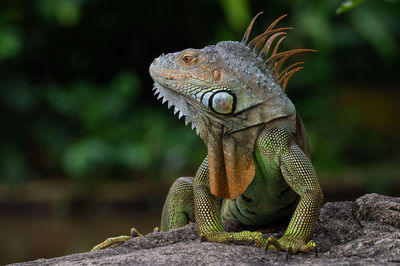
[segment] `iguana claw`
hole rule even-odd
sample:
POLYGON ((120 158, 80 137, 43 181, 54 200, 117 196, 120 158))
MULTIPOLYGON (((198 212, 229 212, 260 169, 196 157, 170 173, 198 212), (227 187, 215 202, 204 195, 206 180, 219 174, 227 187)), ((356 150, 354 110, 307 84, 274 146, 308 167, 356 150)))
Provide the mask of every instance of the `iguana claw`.
POLYGON ((286 261, 290 260, 289 259, 289 253, 291 249, 290 247, 287 247, 286 254, 286 261))
POLYGON ((251 246, 255 241, 255 239, 253 239, 249 241, 248 245, 251 246))

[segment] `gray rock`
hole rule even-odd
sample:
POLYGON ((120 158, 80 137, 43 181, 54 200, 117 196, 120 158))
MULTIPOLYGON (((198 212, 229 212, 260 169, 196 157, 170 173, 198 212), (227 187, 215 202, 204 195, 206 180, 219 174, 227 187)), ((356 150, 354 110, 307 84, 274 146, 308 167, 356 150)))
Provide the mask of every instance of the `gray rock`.
MULTIPOLYGON (((193 224, 168 232, 153 233, 128 241, 121 247, 93 252, 83 253, 49 259, 41 259, 25 263, 20 263, 19 265, 90 265, 94 264, 101 265, 108 264, 181 265, 191 264, 200 265, 282 265, 287 264, 306 265, 389 265, 400 264, 400 198, 389 197, 375 194, 368 194, 352 202, 334 202, 325 204, 321 210, 320 215, 313 238, 317 243, 320 256, 316 258, 313 253, 292 255, 286 263, 285 253, 269 251, 267 255, 264 249, 246 245, 220 244, 199 241, 199 237, 193 224)), ((283 233, 287 223, 262 229, 263 233, 278 235, 283 233)), ((238 224, 224 222, 224 227, 228 230, 238 231, 243 229, 238 224)))

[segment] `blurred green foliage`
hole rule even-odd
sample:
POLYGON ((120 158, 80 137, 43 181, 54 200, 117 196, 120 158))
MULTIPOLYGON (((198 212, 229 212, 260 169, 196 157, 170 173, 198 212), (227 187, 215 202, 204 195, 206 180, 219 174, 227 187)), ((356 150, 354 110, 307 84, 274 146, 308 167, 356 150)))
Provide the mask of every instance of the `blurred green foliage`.
POLYGON ((346 0, 336 9, 336 13, 339 14, 344 13, 342 12, 347 12, 353 9, 360 4, 364 2, 364 0, 346 0))
POLYGON ((192 47, 198 48, 225 39, 240 40, 249 20, 260 11, 265 11, 254 27, 259 33, 276 18, 285 13, 290 15, 282 24, 295 27, 284 44, 284 48, 313 48, 320 51, 315 55, 302 55, 307 67, 292 79, 287 92, 302 115, 308 131, 313 154, 313 161, 322 178, 345 178, 347 170, 360 169, 359 178, 365 182, 371 191, 384 192, 390 190, 390 184, 399 179, 400 152, 397 102, 399 98, 399 82, 396 74, 399 70, 400 1, 366 1, 354 8, 359 1, 282 1, 241 1, 229 0, 193 2, 189 1, 136 1, 42 0, 33 1, 3 0, 0 4, 0 68, 1 82, 0 181, 11 186, 35 179, 73 178, 84 183, 95 183, 106 178, 175 178, 179 175, 193 174, 206 152, 201 140, 151 94, 152 82, 147 71, 150 61, 160 54, 192 47), (373 101, 362 101, 365 92, 369 92, 373 101))
POLYGON ((79 22, 81 14, 83 0, 39 0, 37 4, 37 8, 39 13, 45 18, 49 20, 55 19, 59 25, 66 27, 75 25, 79 22))

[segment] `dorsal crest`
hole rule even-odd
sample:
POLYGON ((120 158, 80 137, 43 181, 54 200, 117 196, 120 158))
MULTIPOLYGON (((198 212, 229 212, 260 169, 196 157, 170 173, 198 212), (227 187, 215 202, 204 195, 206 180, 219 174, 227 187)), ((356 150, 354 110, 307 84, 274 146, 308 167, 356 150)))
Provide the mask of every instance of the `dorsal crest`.
POLYGON ((287 14, 281 16, 273 22, 271 24, 263 33, 257 36, 249 42, 248 42, 252 27, 257 17, 264 12, 259 12, 252 20, 249 24, 245 33, 242 39, 242 44, 245 45, 256 53, 258 57, 265 61, 266 66, 271 72, 275 80, 282 88, 285 91, 288 82, 294 73, 302 69, 304 62, 296 62, 280 71, 283 65, 287 60, 291 56, 297 53, 311 51, 316 52, 316 50, 310 49, 295 49, 282 52, 277 52, 282 41, 286 38, 286 34, 285 30, 292 29, 291 27, 286 27, 274 29, 277 23, 287 16, 287 14), (272 49, 272 44, 277 38, 278 40, 273 50, 272 49))

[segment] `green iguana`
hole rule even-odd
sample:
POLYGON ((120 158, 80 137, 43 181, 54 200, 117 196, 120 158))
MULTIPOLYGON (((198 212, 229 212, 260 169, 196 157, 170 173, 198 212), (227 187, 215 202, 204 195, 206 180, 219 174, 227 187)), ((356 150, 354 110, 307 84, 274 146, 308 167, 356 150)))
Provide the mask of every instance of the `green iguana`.
MULTIPOLYGON (((280 17, 269 26, 266 31, 249 42, 249 35, 255 20, 262 12, 260 12, 250 23, 241 42, 225 41, 200 49, 187 49, 179 52, 162 55, 153 61, 150 67, 150 74, 155 83, 154 90, 170 107, 174 106, 180 118, 184 116, 186 124, 191 122, 207 146, 208 153, 194 177, 182 177, 177 179, 170 189, 163 209, 161 221, 161 231, 169 231, 194 221, 202 240, 214 242, 245 241, 267 249, 275 249, 291 253, 316 251, 316 244, 311 238, 318 215, 323 202, 323 194, 311 163, 307 137, 303 124, 292 103, 284 92, 288 81, 296 71, 300 70, 302 62, 296 63, 280 71, 286 60, 295 53, 315 50, 301 49, 282 52, 276 52, 284 37, 286 28, 274 29, 275 25, 286 15, 280 17), (221 219, 233 221, 243 225, 258 226, 269 224, 292 215, 288 228, 282 237, 278 239, 272 236, 266 238, 259 232, 226 232, 221 225, 221 219), (272 42, 279 37, 277 44, 271 49, 272 42)), ((92 249, 96 250, 122 243, 132 237, 122 236, 108 239, 92 249)))

